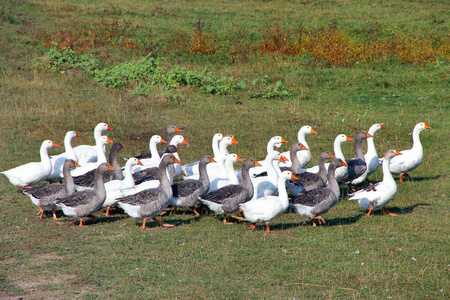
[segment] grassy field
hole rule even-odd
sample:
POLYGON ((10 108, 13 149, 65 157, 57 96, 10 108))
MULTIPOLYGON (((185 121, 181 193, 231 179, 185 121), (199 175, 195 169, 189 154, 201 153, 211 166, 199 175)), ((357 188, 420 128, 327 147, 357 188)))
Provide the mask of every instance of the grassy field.
MULTIPOLYGON (((442 1, 220 1, 213 5, 207 1, 25 1, 0 2, 0 172, 39 159, 39 147, 43 140, 51 139, 62 147, 50 150, 50 154, 61 154, 65 132, 75 129, 81 136, 73 140, 73 145, 93 144, 92 130, 98 122, 107 122, 114 130, 107 135, 124 145, 121 155, 126 157, 147 151, 149 138, 173 123, 181 128, 190 145, 179 147, 182 163, 197 161, 202 154, 211 153, 211 137, 218 132, 234 135, 240 143, 228 148, 243 158, 264 159, 267 141, 274 135, 281 135, 292 145, 301 126, 311 125, 319 134, 306 137, 315 161, 321 151, 332 150, 333 139, 341 132, 354 137, 359 130, 366 130, 374 123, 382 123, 387 127, 376 134, 375 143, 380 156, 388 149, 404 150, 411 147, 411 131, 417 122, 426 122, 432 129, 421 133, 425 156, 422 166, 410 173, 414 180, 398 184, 398 194, 387 207, 400 216, 394 217, 378 212, 368 219, 356 203, 347 201, 347 189, 342 189, 342 199, 325 217, 326 225, 313 228, 310 222, 289 211, 272 222, 273 233, 266 233, 262 224, 251 233, 245 221, 226 226, 213 213, 197 217, 189 211, 179 215, 167 214, 165 221, 178 225, 174 228, 162 228, 150 221, 145 232, 140 229, 141 221, 130 218, 117 208, 109 218, 101 212, 82 229, 59 211, 60 221, 53 221, 49 215, 41 222, 37 216, 37 207, 4 177, 0 175, 0 299, 136 299, 332 299, 341 298, 448 299, 450 291, 450 222, 449 195, 450 73, 449 2, 442 1), (132 64, 150 54, 157 63, 143 71, 146 63, 132 64)), ((351 142, 343 145, 345 156, 353 156, 351 142)), ((383 178, 380 169, 370 178, 376 182, 383 178)))

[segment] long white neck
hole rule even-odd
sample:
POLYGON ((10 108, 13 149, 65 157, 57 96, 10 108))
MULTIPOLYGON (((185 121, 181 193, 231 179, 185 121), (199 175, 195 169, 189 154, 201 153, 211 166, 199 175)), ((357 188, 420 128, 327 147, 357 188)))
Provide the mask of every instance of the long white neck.
POLYGON ((100 124, 96 126, 94 130, 94 137, 97 142, 97 139, 101 137, 102 136, 103 128, 100 124))
POLYGON ((123 182, 127 187, 133 187, 135 184, 135 182, 132 175, 132 168, 134 164, 130 163, 127 163, 125 166, 123 182))
POLYGON ((396 184, 394 179, 390 171, 389 167, 390 157, 389 159, 383 158, 382 166, 383 178, 383 182, 387 183, 391 183, 396 184))
POLYGON ((309 149, 309 147, 307 143, 305 137, 306 137, 306 133, 302 130, 299 130, 297 138, 298 138, 298 142, 302 144, 307 148, 309 149))
POLYGON ((278 178, 279 176, 279 172, 278 174, 277 170, 276 166, 278 166, 278 170, 280 170, 279 165, 279 161, 278 159, 274 159, 265 164, 266 165, 267 175, 270 177, 278 178))
POLYGON ((286 178, 282 176, 280 176, 278 180, 278 197, 283 206, 287 208, 289 205, 289 199, 288 194, 286 188, 286 178))
POLYGON ((345 159, 344 155, 342 151, 342 147, 343 141, 339 140, 335 140, 334 145, 334 154, 336 158, 340 158, 341 160, 345 161, 345 159))
POLYGON ((280 176, 281 172, 279 164, 280 164, 280 161, 278 160, 273 160, 272 163, 272 165, 275 170, 277 174, 277 176, 280 176))
POLYGON ((377 154, 374 142, 374 138, 372 137, 368 138, 367 139, 367 150, 366 155, 372 155, 377 156, 377 154))
POLYGON ((221 155, 228 154, 229 154, 228 149, 227 151, 228 143, 222 142, 220 143, 219 144, 219 152, 221 155))
POLYGON ((103 150, 105 144, 101 142, 101 136, 100 139, 98 139, 96 143, 97 157, 97 163, 106 163, 107 161, 106 155, 105 154, 103 150))
POLYGON ((219 143, 221 139, 219 139, 213 138, 212 143, 212 147, 214 158, 216 158, 220 156, 220 154, 219 143))
POLYGON ((226 160, 225 163, 225 167, 227 176, 230 181, 234 184, 238 184, 239 182, 239 180, 236 173, 234 169, 234 162, 231 160, 226 160))
POLYGON ((44 146, 41 146, 40 151, 41 164, 42 163, 43 163, 51 166, 51 162, 48 153, 48 147, 44 146))
POLYGON ((68 158, 73 160, 76 162, 78 162, 78 157, 72 147, 71 142, 74 136, 71 134, 66 134, 64 141, 65 151, 68 158))
POLYGON ((267 146, 267 154, 269 154, 275 150, 274 148, 277 143, 276 142, 276 141, 271 139, 268 143, 267 146))
POLYGON ((161 158, 158 152, 157 146, 157 142, 155 140, 151 139, 149 144, 149 148, 151 153, 152 160, 154 157, 155 161, 160 161, 161 158))
POLYGON ((423 152, 423 150, 419 135, 422 130, 418 129, 415 128, 412 135, 413 143, 412 149, 413 149, 418 152, 423 152))

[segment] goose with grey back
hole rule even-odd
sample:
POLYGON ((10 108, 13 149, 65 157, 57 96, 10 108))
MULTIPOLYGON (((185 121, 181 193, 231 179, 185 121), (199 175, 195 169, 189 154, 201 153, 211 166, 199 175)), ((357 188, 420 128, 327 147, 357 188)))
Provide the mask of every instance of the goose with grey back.
POLYGON ((79 167, 78 163, 71 159, 66 159, 63 166, 63 174, 65 181, 64 183, 47 184, 28 188, 23 191, 23 194, 28 195, 32 201, 39 209, 38 215, 42 221, 43 220, 44 210, 52 210, 53 214, 53 219, 57 219, 55 211, 56 207, 55 202, 57 198, 62 198, 71 195, 75 193, 75 187, 72 176, 71 177, 70 169, 75 167, 79 167))
MULTIPOLYGON (((218 157, 220 154, 219 146, 219 142, 223 139, 224 135, 221 133, 215 133, 212 139, 212 143, 213 157, 217 162, 218 157)), ((197 161, 192 163, 188 164, 182 166, 182 169, 186 177, 192 176, 193 175, 199 172, 198 167, 199 169, 199 161, 197 161)))
POLYGON ((292 161, 290 165, 291 166, 286 166, 286 164, 280 164, 280 170, 283 171, 290 171, 295 174, 299 174, 302 173, 302 168, 303 168, 302 164, 298 158, 299 156, 298 152, 306 152, 310 150, 307 147, 301 143, 294 143, 291 147, 289 153, 289 157, 291 157, 292 161))
MULTIPOLYGON (((305 125, 307 126, 302 126, 298 132, 297 136, 298 142, 304 145, 308 150, 299 152, 297 152, 297 156, 299 160, 302 167, 303 168, 311 161, 312 157, 312 155, 309 147, 306 141, 306 135, 311 134, 317 134, 317 133, 311 126, 305 125)), ((286 151, 288 152, 284 152, 281 154, 289 159, 284 163, 280 164, 281 167, 285 166, 289 167, 293 162, 293 158, 290 157, 290 151, 286 151)))
POLYGON ((240 220, 244 219, 233 215, 239 208, 239 204, 246 202, 252 198, 254 191, 253 185, 250 178, 249 172, 250 168, 261 165, 254 159, 249 158, 244 161, 242 168, 242 173, 243 179, 240 184, 234 185, 229 185, 213 191, 202 197, 197 198, 200 201, 217 214, 225 214, 223 221, 226 224, 232 224, 227 221, 227 214, 232 214, 232 217, 240 220))
POLYGON ((389 163, 392 159, 398 155, 402 155, 401 153, 395 150, 388 150, 385 154, 383 158, 382 168, 383 170, 383 180, 375 184, 371 185, 364 189, 358 191, 350 195, 349 200, 357 200, 361 208, 368 211, 365 216, 370 216, 373 210, 382 209, 387 213, 392 216, 398 215, 387 210, 385 206, 394 198, 397 192, 397 185, 391 174, 390 170, 389 163))
POLYGON ((329 151, 323 151, 320 155, 318 160, 319 168, 319 173, 312 173, 304 172, 306 173, 294 174, 298 179, 287 181, 286 183, 287 189, 292 196, 296 196, 303 192, 312 190, 312 189, 324 187, 327 182, 327 171, 325 165, 325 160, 336 157, 329 151))
MULTIPOLYGON (((353 139, 344 134, 340 134, 336 136, 336 137, 333 144, 334 154, 336 158, 339 158, 344 161, 346 160, 342 151, 342 144, 348 141, 353 141, 353 139)), ((337 182, 340 182, 347 172, 347 167, 343 166, 336 168, 335 174, 337 182)), ((305 172, 313 173, 317 173, 319 171, 319 167, 320 166, 316 165, 315 166, 302 170, 305 172)), ((328 171, 329 163, 325 163, 325 166, 328 171)))
MULTIPOLYGON (((109 162, 112 167, 116 170, 114 171, 106 171, 103 175, 103 179, 105 183, 115 179, 122 180, 123 178, 122 170, 118 160, 118 152, 125 147, 119 142, 115 142, 112 146, 109 153, 109 162)), ((93 169, 84 174, 74 177, 74 182, 76 186, 78 191, 84 190, 88 188, 93 188, 94 184, 94 178, 96 170, 97 169, 93 169)))
POLYGON ((42 142, 40 149, 40 154, 41 162, 31 162, 0 173, 3 174, 7 177, 11 184, 16 185, 14 186, 28 187, 48 178, 52 171, 52 166, 48 152, 48 149, 59 146, 50 140, 46 140, 42 142))
POLYGON ((147 219, 151 218, 156 221, 162 226, 169 227, 173 227, 174 225, 166 223, 155 218, 169 205, 169 201, 173 196, 173 191, 166 172, 167 166, 174 163, 181 163, 173 154, 164 154, 164 155, 160 163, 159 174, 159 183, 158 187, 144 190, 134 194, 117 199, 117 202, 122 209, 131 217, 138 219, 143 219, 142 229, 145 229, 147 219))
POLYGON ((55 204, 62 209, 64 214, 67 216, 80 219, 79 227, 83 227, 83 221, 86 216, 90 216, 97 211, 100 210, 106 198, 106 192, 103 180, 103 173, 109 170, 115 171, 114 169, 109 163, 102 163, 97 167, 94 182, 94 191, 90 190, 74 193, 73 195, 57 199, 55 204))
POLYGON ((63 168, 65 160, 70 159, 75 160, 73 161, 78 162, 78 158, 71 144, 73 138, 81 136, 74 131, 68 131, 65 136, 64 141, 65 152, 58 155, 54 155, 49 158, 52 164, 52 171, 50 175, 47 180, 51 182, 55 182, 60 181, 63 177, 63 168))
POLYGON ((340 193, 339 186, 335 178, 335 171, 337 167, 346 165, 346 163, 338 158, 334 158, 330 164, 328 169, 327 180, 328 181, 326 187, 314 189, 313 190, 302 193, 296 197, 290 199, 290 206, 294 208, 301 217, 311 218, 313 222, 312 226, 316 226, 315 220, 318 220, 319 224, 325 223, 322 215, 328 212, 339 200, 340 193))
POLYGON ((272 195, 260 197, 241 204, 239 206, 243 213, 246 219, 252 223, 249 229, 253 232, 257 224, 255 223, 265 222, 266 226, 266 231, 270 232, 269 224, 271 220, 283 213, 284 213, 289 206, 288 196, 287 191, 285 186, 286 180, 296 179, 296 176, 289 171, 284 171, 279 176, 277 185, 279 188, 278 196, 272 196, 272 195))
MULTIPOLYGON (((84 145, 80 145, 76 147, 75 146, 74 150, 78 158, 78 162, 81 166, 87 163, 92 162, 96 162, 98 158, 97 157, 98 153, 97 148, 96 146, 84 145)), ((113 130, 108 124, 104 123, 101 123, 97 124, 94 130, 94 139, 97 145, 97 140, 102 136, 102 132, 105 131, 109 130, 113 130)), ((106 155, 106 147, 103 147, 102 150, 103 154, 106 155)))
POLYGON ((101 136, 97 141, 96 145, 97 153, 97 161, 95 162, 89 162, 84 164, 80 164, 81 167, 75 169, 71 171, 73 177, 79 176, 84 174, 92 170, 95 170, 100 164, 108 162, 105 153, 103 152, 103 148, 104 148, 106 144, 113 144, 113 142, 109 137, 105 136, 101 136))
POLYGON ((216 161, 209 155, 205 155, 200 159, 199 168, 199 180, 191 179, 184 180, 178 183, 172 184, 173 197, 169 200, 170 206, 175 207, 175 213, 177 208, 178 207, 191 208, 196 216, 199 216, 199 214, 195 209, 195 205, 198 201, 198 197, 202 197, 207 194, 210 187, 210 180, 207 173, 207 164, 211 163, 216 161))
POLYGON ((400 179, 399 182, 403 182, 402 181, 403 174, 411 180, 410 174, 406 173, 411 171, 418 167, 423 161, 423 148, 419 138, 420 133, 424 130, 431 129, 431 127, 426 124, 422 122, 415 125, 412 133, 413 145, 411 149, 399 151, 403 155, 393 157, 390 161, 390 167, 391 173, 396 175, 400 175, 400 179))
POLYGON ((368 132, 364 131, 359 131, 354 139, 354 148, 355 158, 351 159, 346 159, 347 166, 347 173, 339 184, 343 185, 347 184, 352 188, 353 181, 365 173, 367 167, 362 149, 362 141, 367 138, 372 137, 368 132))

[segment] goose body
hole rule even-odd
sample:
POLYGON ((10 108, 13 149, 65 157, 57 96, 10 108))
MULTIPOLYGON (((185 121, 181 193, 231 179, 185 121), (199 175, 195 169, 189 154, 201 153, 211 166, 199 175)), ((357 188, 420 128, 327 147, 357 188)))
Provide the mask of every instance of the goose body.
POLYGON ((104 215, 108 216, 109 214, 110 207, 115 204, 117 198, 120 198, 124 196, 123 192, 121 190, 131 187, 135 185, 133 177, 131 170, 132 166, 137 165, 143 164, 136 158, 130 158, 127 162, 125 166, 124 175, 123 179, 118 179, 109 181, 105 183, 106 198, 102 206, 107 208, 106 214, 104 215))
MULTIPOLYGON (((252 198, 254 190, 250 179, 249 170, 252 167, 260 164, 254 159, 248 158, 243 163, 242 171, 243 179, 240 184, 234 185, 229 185, 213 191, 202 197, 198 197, 200 201, 217 214, 225 214, 224 223, 228 224, 226 218, 226 214, 234 214, 238 209, 240 204, 246 202, 252 198)), ((237 216, 231 215, 235 218, 237 216)))
MULTIPOLYGON (((302 166, 303 169, 311 160, 312 159, 312 155, 309 147, 306 141, 306 135, 309 134, 317 134, 317 132, 310 126, 302 126, 298 132, 297 136, 298 142, 304 145, 308 150, 299 152, 297 152, 297 156, 301 166, 302 166)), ((284 152, 281 154, 289 159, 284 163, 280 164, 281 167, 286 166, 286 167, 290 167, 292 162, 292 158, 290 156, 290 151, 286 151, 288 152, 284 152)))
POLYGON ((383 208, 385 211, 391 215, 395 215, 388 211, 385 207, 395 196, 397 192, 397 187, 396 183, 391 174, 390 169, 389 162, 397 155, 402 155, 398 151, 390 150, 385 153, 382 164, 383 174, 383 180, 375 184, 371 185, 364 189, 351 194, 349 200, 357 200, 361 208, 368 211, 366 215, 370 217, 371 211, 383 208))
POLYGON ((131 169, 133 173, 137 172, 146 168, 154 167, 159 165, 161 158, 158 151, 157 146, 160 143, 168 143, 161 136, 157 135, 153 135, 150 139, 149 144, 149 149, 152 157, 148 158, 139 159, 143 165, 144 166, 135 166, 131 169))
MULTIPOLYGON (((123 175, 121 167, 118 161, 118 152, 123 149, 123 145, 119 142, 115 142, 112 146, 109 153, 109 162, 112 167, 116 170, 112 171, 109 170, 103 173, 103 180, 105 183, 115 179, 121 180, 123 179, 123 175)), ((94 184, 94 180, 96 169, 93 169, 83 174, 73 178, 77 191, 81 191, 87 189, 93 189, 94 184)))
POLYGON ((48 149, 54 147, 58 146, 50 140, 45 140, 41 145, 40 150, 40 154, 41 162, 31 162, 0 173, 4 174, 9 180, 11 184, 18 186, 24 187, 28 187, 48 178, 52 171, 52 165, 48 153, 48 149))
POLYGON ((347 164, 340 159, 336 157, 330 164, 328 169, 327 180, 328 182, 326 186, 327 187, 314 189, 300 194, 296 197, 290 200, 290 206, 294 207, 297 213, 302 217, 311 218, 313 221, 313 226, 316 226, 315 219, 319 220, 319 223, 326 223, 323 219, 322 215, 328 212, 339 200, 340 193, 338 184, 335 178, 335 171, 337 167, 347 164))
POLYGON ((361 176, 366 172, 367 168, 364 155, 362 151, 362 140, 373 136, 365 131, 361 131, 357 133, 357 134, 354 140, 354 146, 355 158, 346 160, 347 166, 348 164, 347 170, 347 174, 345 175, 340 183, 343 184, 356 184, 352 182, 361 176))
POLYGON ((205 155, 200 159, 199 168, 199 180, 190 179, 184 180, 178 183, 172 184, 173 197, 169 199, 170 206, 177 208, 178 207, 191 208, 194 212, 198 217, 199 213, 194 208, 198 200, 198 197, 202 197, 207 194, 210 186, 210 181, 207 172, 206 166, 210 163, 216 161, 209 155, 205 155))
POLYGON ((277 186, 278 186, 279 196, 266 196, 250 200, 250 201, 240 204, 239 207, 243 211, 245 218, 252 223, 250 230, 254 230, 257 223, 266 222, 266 231, 269 232, 269 222, 281 214, 286 211, 289 206, 288 196, 285 185, 287 179, 296 179, 296 176, 289 171, 283 171, 279 177, 277 186))
MULTIPOLYGON (((92 162, 96 162, 98 153, 97 148, 96 146, 84 145, 80 145, 74 148, 73 148, 78 158, 78 162, 81 166, 86 164, 87 163, 92 162)), ((113 130, 108 124, 104 123, 101 123, 97 124, 94 130, 94 138, 97 144, 97 140, 102 136, 102 132, 105 131, 109 130, 113 130)), ((102 150, 103 154, 106 155, 106 147, 103 147, 102 150)))
MULTIPOLYGON (((153 180, 158 180, 158 174, 159 166, 148 168, 147 168, 134 173, 132 175, 134 180, 136 184, 140 184, 146 181, 153 180)), ((172 145, 168 145, 165 150, 163 154, 169 153, 173 154, 177 152, 178 152, 178 150, 176 146, 172 145)), ((167 170, 168 170, 169 181, 175 177, 175 169, 173 165, 169 165, 167 170)))
MULTIPOLYGON (((176 126, 175 125, 171 125, 167 127, 163 135, 163 140, 168 141, 170 140, 172 135, 178 132, 182 132, 182 130, 176 126)), ((144 152, 139 155, 138 155, 134 157, 140 160, 143 159, 147 159, 152 157, 152 153, 149 151, 145 152, 144 152)), ((164 152, 162 152, 158 151, 160 157, 165 153, 168 145, 168 143, 165 148, 164 152)))
MULTIPOLYGON (((213 157, 216 162, 218 158, 220 154, 219 146, 219 142, 223 139, 224 135, 220 133, 216 133, 213 137, 212 139, 212 143, 213 157)), ((186 178, 195 174, 199 173, 199 161, 197 161, 192 163, 181 166, 186 178)))
POLYGON ((84 218, 94 213, 99 210, 102 206, 106 198, 106 192, 105 187, 103 181, 103 173, 109 170, 115 170, 112 166, 107 163, 103 163, 98 166, 95 176, 94 185, 94 190, 88 190, 72 194, 73 195, 62 198, 56 200, 56 206, 60 207, 63 211, 65 215, 71 217, 80 219, 80 223, 79 226, 82 227, 84 218))
MULTIPOLYGON (((334 154, 336 158, 340 158, 343 162, 345 159, 344 155, 342 151, 342 144, 348 141, 353 141, 353 139, 344 134, 339 134, 335 139, 333 144, 334 154)), ((347 167, 345 166, 341 166, 341 167, 336 168, 335 175, 337 182, 341 182, 344 177, 347 173, 347 167)), ((319 171, 319 167, 320 166, 316 165, 315 166, 305 169, 304 171, 311 173, 316 173, 319 171)), ((328 169, 329 165, 329 163, 325 163, 325 168, 328 169)))
POLYGON ((254 188, 254 192, 252 200, 266 196, 273 195, 278 195, 278 190, 279 174, 281 174, 280 167, 279 168, 280 161, 284 161, 284 159, 280 152, 276 151, 273 151, 267 155, 265 160, 266 170, 267 176, 262 176, 254 177, 250 176, 254 188))
POLYGON ((108 162, 107 161, 106 156, 103 150, 103 149, 107 143, 112 144, 113 142, 106 136, 101 136, 101 137, 97 139, 96 145, 97 153, 97 161, 95 162, 90 162, 83 164, 85 165, 79 164, 82 166, 80 167, 75 169, 71 171, 73 177, 79 176, 97 168, 100 164, 108 162))
POLYGON ((238 155, 234 154, 229 154, 225 156, 225 161, 224 165, 225 169, 225 174, 217 174, 217 172, 213 174, 209 175, 210 185, 209 191, 216 190, 230 184, 239 184, 239 180, 235 172, 234 167, 234 163, 238 161, 243 161, 238 155))
POLYGON ((64 163, 68 158, 78 163, 78 158, 71 144, 72 139, 80 135, 74 131, 70 131, 66 133, 64 141, 65 152, 58 155, 53 156, 49 157, 52 164, 52 171, 50 175, 47 180, 52 182, 53 181, 60 181, 63 177, 63 169, 64 163))
POLYGON ((336 158, 331 152, 327 151, 323 151, 320 155, 318 160, 319 168, 319 173, 309 173, 307 172, 298 174, 294 174, 297 178, 297 179, 286 182, 287 189, 292 196, 296 196, 305 191, 309 191, 318 188, 324 187, 327 182, 327 173, 325 165, 325 160, 331 158, 336 158))
MULTIPOLYGON (((159 167, 159 185, 155 188, 144 190, 138 193, 117 199, 117 202, 122 209, 130 216, 137 219, 143 219, 142 229, 145 229, 146 221, 149 218, 156 220, 155 217, 159 215, 169 204, 169 201, 173 196, 172 188, 166 173, 167 165, 180 162, 173 154, 165 154, 161 160, 159 167)), ((157 221, 163 226, 174 226, 172 225, 163 223, 162 221, 157 221)))
POLYGON ((24 194, 29 196, 32 201, 39 209, 39 216, 42 221, 43 215, 45 210, 53 210, 53 219, 57 219, 55 212, 56 207, 55 203, 56 199, 72 195, 75 191, 75 186, 72 177, 70 173, 70 169, 77 166, 79 167, 78 163, 71 159, 66 159, 63 166, 63 171, 65 183, 46 184, 25 189, 23 192, 24 194))
POLYGON ((402 174, 410 178, 408 173, 416 168, 422 163, 423 159, 423 148, 419 138, 420 133, 424 130, 431 129, 431 127, 424 123, 419 123, 415 125, 412 135, 413 145, 411 149, 399 151, 403 155, 393 157, 390 161, 390 169, 391 173, 396 175, 400 175, 400 182, 402 182, 402 174))
MULTIPOLYGON (((169 144, 178 148, 178 145, 183 144, 189 146, 189 144, 187 140, 181 135, 177 135, 173 136, 169 144)), ((174 170, 174 174, 175 178, 179 176, 180 175, 182 171, 182 167, 180 163, 175 163, 174 165, 173 163, 174 170)), ((180 160, 180 158, 178 152, 179 151, 177 151, 172 154, 179 160, 180 160)))

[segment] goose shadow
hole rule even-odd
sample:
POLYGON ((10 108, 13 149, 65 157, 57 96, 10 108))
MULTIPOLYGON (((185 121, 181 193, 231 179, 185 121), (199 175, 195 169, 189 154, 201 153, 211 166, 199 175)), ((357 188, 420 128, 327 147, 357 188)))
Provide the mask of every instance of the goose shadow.
MULTIPOLYGON (((403 208, 395 206, 390 206, 386 208, 391 212, 396 214, 399 215, 409 214, 413 212, 416 207, 421 206, 429 206, 432 204, 426 203, 419 203, 412 205, 403 208)), ((372 211, 371 215, 384 215, 387 213, 383 211, 385 210, 379 209, 381 210, 372 211)))
MULTIPOLYGON (((353 216, 328 219, 324 216, 325 224, 321 224, 319 225, 317 221, 316 222, 317 226, 333 226, 350 225, 356 223, 362 216, 362 214, 358 214, 353 216)), ((284 223, 280 223, 275 225, 271 225, 270 228, 281 230, 285 230, 298 227, 312 227, 313 223, 311 219, 302 218, 299 222, 284 223)), ((266 225, 262 225, 260 226, 264 226, 266 225)))
MULTIPOLYGON (((420 177, 412 177, 411 175, 411 179, 407 178, 408 177, 403 176, 403 181, 408 181, 413 182, 417 181, 418 182, 425 181, 436 180, 444 176, 440 175, 435 175, 437 176, 420 177)), ((401 184, 398 180, 396 181, 400 184, 401 184)))
MULTIPOLYGON (((128 218, 128 216, 120 215, 122 216, 113 216, 109 215, 111 216, 95 216, 95 218, 88 217, 84 219, 83 217, 83 226, 86 225, 88 226, 91 225, 99 224, 104 223, 108 223, 117 222, 122 220, 128 218)), ((74 222, 75 225, 79 225, 79 220, 78 220, 74 222)))

